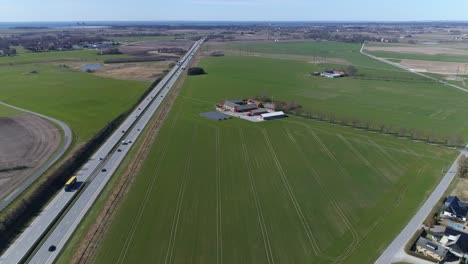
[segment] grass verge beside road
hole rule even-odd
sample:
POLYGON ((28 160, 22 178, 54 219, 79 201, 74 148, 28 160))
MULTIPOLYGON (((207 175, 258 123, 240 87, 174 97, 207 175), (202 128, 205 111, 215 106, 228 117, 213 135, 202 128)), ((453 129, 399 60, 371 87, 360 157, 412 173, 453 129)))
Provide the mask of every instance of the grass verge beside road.
POLYGON ((67 123, 73 131, 77 143, 82 143, 89 139, 107 124, 121 113, 125 112, 136 102, 150 82, 127 81, 105 78, 56 66, 30 64, 28 65, 17 65, 13 67, 1 67, 2 73, 0 80, 2 84, 0 88, 0 100, 13 105, 50 116, 67 123), (38 73, 30 73, 34 71, 38 73))
POLYGON ((18 110, 2 105, 0 105, 0 117, 7 117, 17 115, 22 113, 23 112, 18 110))

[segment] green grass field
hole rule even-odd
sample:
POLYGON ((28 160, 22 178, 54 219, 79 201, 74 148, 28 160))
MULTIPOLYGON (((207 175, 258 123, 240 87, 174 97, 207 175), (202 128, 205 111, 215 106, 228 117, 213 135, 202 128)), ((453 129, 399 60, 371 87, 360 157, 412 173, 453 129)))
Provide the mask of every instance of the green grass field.
POLYGON ((0 117, 7 117, 17 115, 21 113, 22 112, 15 109, 2 105, 0 105, 0 117))
POLYGON ((81 143, 89 139, 107 124, 122 113, 130 109, 150 83, 142 82, 116 80, 96 76, 91 74, 74 71, 66 68, 40 63, 42 64, 25 64, 10 66, 0 66, 0 100, 10 104, 47 115, 58 119, 68 124, 72 129, 77 143, 81 143), (30 73, 38 70, 37 74, 30 73))
POLYGON ((73 51, 58 51, 37 53, 29 52, 20 52, 17 56, 9 57, 0 57, 0 66, 20 64, 43 63, 49 63, 84 62, 89 62, 91 63, 102 62, 108 59, 113 58, 130 57, 127 55, 98 55, 96 50, 77 50, 73 51))
POLYGON ((112 38, 113 41, 118 42, 131 42, 150 41, 168 41, 175 40, 181 38, 186 38, 188 39, 194 37, 198 37, 205 36, 202 34, 187 34, 189 35, 177 36, 136 36, 120 37, 116 37, 112 38))
MULTIPOLYGON (((452 150, 292 117, 264 123, 253 123, 236 119, 220 122, 200 118, 198 113, 213 110, 213 105, 220 100, 232 97, 247 97, 262 89, 269 88, 280 98, 309 98, 297 93, 307 88, 312 92, 324 85, 323 89, 339 91, 331 81, 310 79, 305 74, 315 66, 304 63, 257 58, 225 57, 203 59, 200 64, 210 74, 188 78, 165 123, 147 161, 117 213, 95 259, 96 263, 366 263, 373 261, 410 218, 441 178, 441 170, 451 164, 458 153, 452 150)), ((354 87, 341 83, 343 94, 349 93, 351 97, 362 97, 366 88, 354 87)), ((321 96, 313 101, 300 101, 309 108, 328 96, 321 96)), ((341 109, 351 111, 349 103, 341 109)))

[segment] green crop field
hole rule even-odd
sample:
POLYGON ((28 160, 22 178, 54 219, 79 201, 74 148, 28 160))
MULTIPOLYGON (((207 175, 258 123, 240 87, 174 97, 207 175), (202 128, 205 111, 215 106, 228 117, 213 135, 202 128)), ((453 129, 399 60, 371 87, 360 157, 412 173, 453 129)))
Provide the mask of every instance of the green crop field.
POLYGON ((468 109, 465 103, 468 99, 468 94, 374 60, 359 53, 360 44, 325 42, 295 42, 297 43, 227 44, 226 49, 269 54, 273 53, 312 56, 324 56, 346 60, 356 66, 358 73, 357 77, 330 80, 311 76, 307 73, 328 69, 345 69, 347 65, 317 65, 301 61, 269 59, 256 56, 228 57, 221 59, 211 58, 204 62, 206 69, 214 73, 215 77, 204 80, 206 85, 213 85, 226 77, 230 81, 222 83, 228 88, 221 90, 228 94, 236 90, 249 91, 254 94, 264 90, 273 96, 295 100, 304 106, 305 110, 313 112, 318 111, 332 113, 343 119, 357 118, 376 124, 386 124, 392 128, 419 129, 445 137, 452 137, 458 133, 468 139, 468 129, 463 119, 468 113, 468 109))
POLYGON ((360 53, 361 44, 357 44, 336 42, 291 42, 273 43, 241 43, 227 44, 222 48, 229 50, 238 52, 242 55, 242 52, 252 52, 278 54, 287 54, 308 56, 326 58, 339 58, 344 59, 351 64, 365 68, 399 71, 400 70, 386 64, 374 60, 361 54, 360 53))
MULTIPOLYGON (((89 139, 112 120, 130 108, 138 99, 149 84, 145 82, 114 80, 57 66, 45 64, 33 64, 29 63, 11 66, 0 66, 0 100, 10 104, 47 115, 58 119, 68 124, 72 129, 77 143, 81 143, 89 139), (36 71, 38 73, 30 73, 36 71)), ((50 53, 51 58, 45 57, 45 61, 61 55, 50 53)), ((0 64, 2 64, 4 57, 0 59, 0 64)), ((7 61, 12 58, 5 58, 7 61)))
MULTIPOLYGON (((204 58, 199 64, 207 70, 207 75, 188 78, 142 169, 113 220, 96 256, 95 263, 368 263, 373 261, 410 218, 441 178, 441 170, 451 164, 458 153, 453 150, 293 117, 280 120, 258 123, 235 119, 219 122, 199 117, 199 113, 212 110, 215 103, 226 98, 247 97, 263 89, 270 89, 271 93, 280 98, 306 98, 301 102, 306 107, 322 107, 328 104, 314 105, 322 100, 340 99, 341 111, 351 111, 351 97, 360 97, 371 90, 371 85, 357 84, 358 80, 335 80, 313 79, 306 74, 316 66, 301 62, 243 57, 204 58), (347 81, 356 81, 351 86, 347 81)), ((405 89, 391 86, 372 95, 377 102, 382 94, 406 97, 405 91, 414 85, 402 83, 405 89)), ((365 99, 357 98, 356 107, 365 99)), ((378 86, 384 86, 386 82, 377 82, 378 86)))
POLYGON ((400 128, 417 129, 443 136, 450 137, 456 134, 461 134, 468 138, 468 124, 464 121, 468 113, 468 107, 465 103, 468 99, 468 94, 452 88, 422 78, 413 74, 400 71, 392 71, 357 67, 361 77, 351 78, 331 79, 312 76, 308 73, 328 68, 341 67, 334 65, 316 65, 302 61, 282 60, 266 58, 226 56, 222 58, 207 58, 200 64, 209 74, 205 77, 199 78, 202 85, 211 86, 220 88, 216 92, 208 95, 209 101, 214 102, 233 97, 240 93, 246 96, 252 96, 265 92, 275 99, 288 101, 293 100, 302 105, 305 112, 321 112, 332 113, 342 119, 351 119, 355 118, 365 120, 375 125, 384 124, 388 127, 396 130, 400 128))

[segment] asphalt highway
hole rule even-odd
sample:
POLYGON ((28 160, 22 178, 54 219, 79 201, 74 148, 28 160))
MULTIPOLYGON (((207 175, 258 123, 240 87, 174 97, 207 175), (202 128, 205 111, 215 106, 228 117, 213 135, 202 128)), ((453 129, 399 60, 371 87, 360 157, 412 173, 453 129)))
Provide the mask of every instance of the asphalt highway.
POLYGON ((73 200, 77 190, 70 192, 61 191, 0 258, 0 263, 19 263, 25 261, 31 253, 34 253, 29 262, 34 263, 52 263, 90 208, 129 150, 133 143, 123 145, 121 140, 135 142, 174 84, 190 61, 204 40, 204 38, 194 44, 190 50, 137 107, 82 168, 77 174, 78 183, 84 185, 78 198, 73 200), (56 250, 52 252, 48 251, 51 245, 56 246, 56 250), (41 245, 37 244, 47 235, 47 240, 41 245), (52 230, 48 230, 56 220, 57 222, 52 230), (66 213, 62 213, 67 208, 66 213))

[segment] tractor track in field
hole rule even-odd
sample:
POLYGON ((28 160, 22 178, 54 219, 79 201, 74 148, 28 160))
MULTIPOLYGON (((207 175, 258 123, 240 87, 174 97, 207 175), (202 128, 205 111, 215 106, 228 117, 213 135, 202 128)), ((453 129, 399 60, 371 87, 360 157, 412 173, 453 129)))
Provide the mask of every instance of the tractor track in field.
POLYGON ((333 195, 331 193, 328 189, 320 179, 319 175, 316 171, 305 158, 306 156, 301 146, 297 142, 291 132, 286 128, 286 132, 294 144, 294 145, 303 158, 305 163, 307 167, 312 173, 316 182, 317 182, 320 187, 334 207, 337 214, 353 235, 353 241, 351 245, 346 249, 345 249, 343 254, 337 257, 327 256, 321 252, 321 257, 328 259, 326 260, 331 260, 335 263, 339 262, 340 259, 349 252, 353 252, 355 250, 359 240, 359 236, 357 232, 354 228, 337 202, 333 199, 333 195))
POLYGON ((222 264, 223 257, 222 256, 223 249, 222 248, 222 206, 221 183, 221 163, 220 158, 221 154, 220 131, 218 127, 216 127, 216 139, 215 137, 216 145, 216 151, 215 149, 216 157, 216 203, 216 214, 217 216, 216 227, 217 251, 217 264, 222 264))
POLYGON ((376 167, 360 152, 347 140, 341 134, 337 134, 337 136, 361 161, 362 162, 369 168, 372 170, 373 170, 379 175, 389 182, 392 183, 393 183, 392 179, 391 179, 386 175, 383 173, 376 167))
POLYGON ((391 166, 397 173, 401 174, 403 169, 405 169, 407 168, 403 165, 389 153, 388 152, 386 149, 370 139, 368 139, 369 142, 382 153, 382 155, 388 159, 388 160, 394 164, 395 164, 395 166, 391 166))
MULTIPOLYGON (((174 216, 173 223, 171 229, 169 244, 165 259, 165 263, 172 263, 173 252, 175 247, 176 242, 180 216, 184 199, 187 183, 190 173, 191 161, 192 157, 191 153, 193 148, 190 146, 190 151, 188 151, 184 169, 184 173, 182 177, 182 181, 180 185, 177 203, 176 206, 176 211, 174 216)), ((192 135, 191 146, 192 146, 195 141, 196 136, 197 132, 197 128, 196 126, 193 133, 192 131, 192 135)))
POLYGON ((280 163, 276 153, 272 145, 267 133, 265 129, 261 130, 268 148, 276 167, 281 179, 282 179, 285 188, 287 192, 291 202, 293 205, 299 218, 310 243, 315 254, 318 255, 320 254, 320 249, 318 243, 311 230, 308 224, 307 219, 303 213, 301 208, 296 198, 292 188, 286 175, 280 163))
POLYGON ((165 144, 165 145, 161 154, 160 161, 157 165, 153 173, 153 179, 148 187, 147 187, 143 201, 140 206, 138 211, 131 225, 131 228, 128 235, 123 247, 119 255, 117 263, 123 263, 124 261, 132 240, 142 216, 144 212, 151 193, 158 178, 158 173, 162 163, 166 155, 168 147, 170 140, 165 144))
POLYGON ((266 226, 263 214, 262 206, 258 197, 258 193, 255 182, 254 178, 253 178, 251 165, 249 162, 249 157, 247 147, 245 143, 245 138, 242 129, 239 129, 239 133, 242 143, 242 156, 247 167, 247 175, 248 173, 251 189, 253 194, 258 216, 259 223, 264 242, 265 249, 266 253, 267 261, 270 264, 274 264, 275 262, 272 250, 267 227, 266 226))

